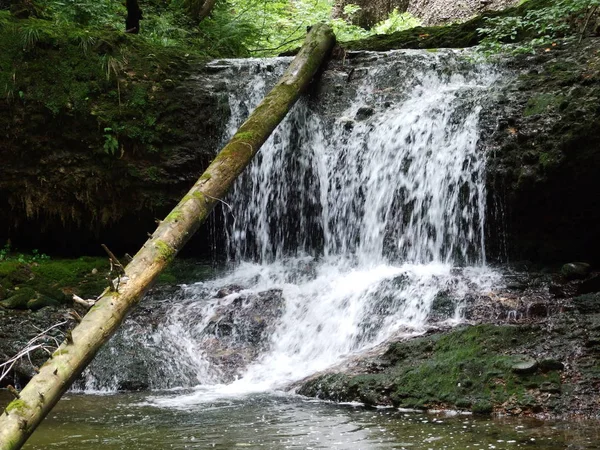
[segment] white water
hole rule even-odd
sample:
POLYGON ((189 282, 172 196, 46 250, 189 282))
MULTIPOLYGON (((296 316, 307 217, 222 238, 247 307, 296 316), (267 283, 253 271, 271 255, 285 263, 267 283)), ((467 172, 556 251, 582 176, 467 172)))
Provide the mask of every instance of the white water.
MULTIPOLYGON (((353 62, 360 81, 349 84, 342 99, 326 99, 317 103, 302 100, 266 144, 226 201, 230 208, 224 208, 232 270, 221 279, 186 287, 186 298, 152 334, 144 346, 170 349, 165 356, 169 374, 178 374, 181 386, 197 385, 193 393, 153 399, 156 404, 181 407, 223 396, 278 389, 400 334, 419 333, 425 328, 433 301, 441 294, 452 297, 456 311, 451 319, 458 322, 466 294, 489 290, 500 277, 485 266, 484 237, 485 187, 484 183, 485 155, 478 151, 480 105, 499 78, 490 68, 471 66, 454 53, 402 52, 380 56, 376 63, 353 62), (205 330, 214 312, 243 295, 272 289, 283 290, 284 310, 269 340, 268 348, 231 383, 221 384, 222 370, 206 361, 207 344, 216 338, 205 330), (211 298, 220 287, 239 284, 244 290, 221 299, 211 298), (366 104, 374 107, 364 120, 353 120, 366 104), (327 115, 329 107, 343 110, 341 114, 327 115)), ((231 119, 228 130, 232 134, 282 71, 285 63, 271 59, 229 63, 231 119)))

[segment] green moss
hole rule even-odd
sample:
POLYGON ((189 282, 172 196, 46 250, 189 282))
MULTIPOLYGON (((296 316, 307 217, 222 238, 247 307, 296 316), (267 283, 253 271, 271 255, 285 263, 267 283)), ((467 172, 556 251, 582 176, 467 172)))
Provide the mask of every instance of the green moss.
POLYGON ((177 258, 169 265, 159 277, 157 281, 158 284, 174 284, 196 282, 210 279, 216 277, 216 270, 212 265, 199 263, 195 260, 190 260, 177 258))
POLYGON ((164 220, 167 222, 176 222, 182 219, 183 215, 183 213, 179 210, 175 209, 177 210, 172 211, 164 220))
POLYGON ((381 372, 367 375, 350 376, 342 374, 324 376, 310 382, 301 388, 300 393, 341 401, 360 401, 370 404, 390 404, 395 406, 413 408, 428 408, 442 406, 471 409, 475 413, 490 413, 495 405, 517 405, 522 408, 535 409, 538 405, 531 391, 550 385, 560 386, 560 376, 556 370, 521 375, 513 372, 512 368, 520 356, 507 354, 505 350, 520 345, 535 345, 537 337, 535 328, 504 326, 481 325, 456 329, 447 334, 430 336, 392 344, 380 363, 385 367, 381 372))
POLYGON ((14 291, 13 295, 9 296, 7 299, 0 302, 0 306, 10 309, 27 309, 29 302, 37 299, 38 295, 35 290, 25 287, 14 291))
POLYGON ((546 113, 551 112, 557 109, 560 104, 564 101, 565 97, 561 95, 556 95, 548 93, 543 93, 531 98, 528 103, 524 112, 524 116, 527 117, 538 114, 542 114, 546 113))
POLYGON ((56 306, 69 303, 73 293, 85 298, 92 298, 101 293, 106 286, 105 276, 110 268, 106 258, 83 257, 78 259, 58 259, 44 260, 32 263, 4 262, 0 264, 5 277, 0 279, 0 298, 4 298, 0 305, 6 308, 29 309, 35 310, 48 306, 56 306))
POLYGON ((170 245, 165 242, 161 240, 156 240, 154 244, 158 252, 158 258, 162 260, 167 262, 171 261, 174 257, 176 252, 170 245))
POLYGON ((20 263, 16 261, 0 261, 0 278, 3 278, 11 275, 20 267, 20 263))
POLYGON ((257 133, 252 131, 247 131, 249 132, 239 132, 234 135, 234 139, 237 140, 244 141, 249 140, 251 141, 256 138, 257 133))
POLYGON ((13 411, 17 411, 18 412, 27 408, 27 404, 24 400, 20 399, 15 399, 10 403, 6 406, 5 410, 8 414, 9 413, 13 411))

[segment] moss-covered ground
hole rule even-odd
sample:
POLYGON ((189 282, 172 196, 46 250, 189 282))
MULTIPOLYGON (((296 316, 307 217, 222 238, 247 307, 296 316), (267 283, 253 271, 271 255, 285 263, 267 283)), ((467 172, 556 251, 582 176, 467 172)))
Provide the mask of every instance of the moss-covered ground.
MULTIPOLYGON (((86 299, 95 298, 107 287, 110 270, 108 259, 103 257, 81 257, 73 259, 48 259, 30 262, 20 262, 14 259, 0 262, 0 308, 11 309, 26 309, 37 310, 47 306, 72 306, 72 295, 74 294, 86 299)), ((214 271, 210 265, 200 264, 194 260, 183 260, 175 260, 172 265, 159 277, 157 284, 172 284, 199 281, 214 271)), ((115 278, 116 273, 110 277, 115 278)))
POLYGON ((392 405, 396 407, 425 409, 441 407, 467 409, 477 413, 490 413, 501 404, 504 409, 515 408, 537 412, 542 409, 537 399, 540 392, 561 392, 560 363, 549 360, 535 362, 523 353, 515 353, 516 349, 532 349, 539 344, 539 334, 534 328, 511 326, 479 325, 458 328, 446 334, 436 334, 393 344, 381 359, 370 366, 371 373, 352 376, 337 374, 320 377, 303 386, 299 393, 342 401, 359 401, 369 405, 392 405))

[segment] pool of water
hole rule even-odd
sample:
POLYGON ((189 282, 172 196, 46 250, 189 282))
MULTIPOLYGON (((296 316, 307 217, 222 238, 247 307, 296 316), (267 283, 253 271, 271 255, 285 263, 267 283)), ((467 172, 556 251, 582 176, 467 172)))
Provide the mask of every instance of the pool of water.
MULTIPOLYGON (((600 429, 598 422, 542 421, 531 419, 490 419, 464 415, 426 414, 388 409, 369 409, 358 406, 330 404, 286 395, 264 395, 214 401, 185 408, 154 406, 157 394, 124 394, 105 396, 70 394, 63 398, 26 445, 26 449, 104 450, 161 449, 233 449, 237 448, 294 449, 510 449, 520 448, 536 449, 600 449, 600 429)), ((0 406, 5 405, 9 398, 0 392, 0 406)), ((158 397, 174 396, 167 393, 158 397)))

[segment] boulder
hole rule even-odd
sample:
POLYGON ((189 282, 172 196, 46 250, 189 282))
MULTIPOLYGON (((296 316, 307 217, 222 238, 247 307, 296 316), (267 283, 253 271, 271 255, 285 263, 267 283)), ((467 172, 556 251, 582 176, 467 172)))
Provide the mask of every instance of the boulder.
POLYGON ((534 359, 530 357, 526 356, 519 356, 515 362, 511 366, 511 370, 516 374, 522 375, 523 374, 528 374, 535 373, 538 368, 538 362, 534 359))
POLYGON ((574 263, 569 263, 562 266, 560 272, 563 277, 568 280, 573 280, 586 278, 590 274, 591 270, 591 266, 587 263, 583 262, 572 262, 574 263))

